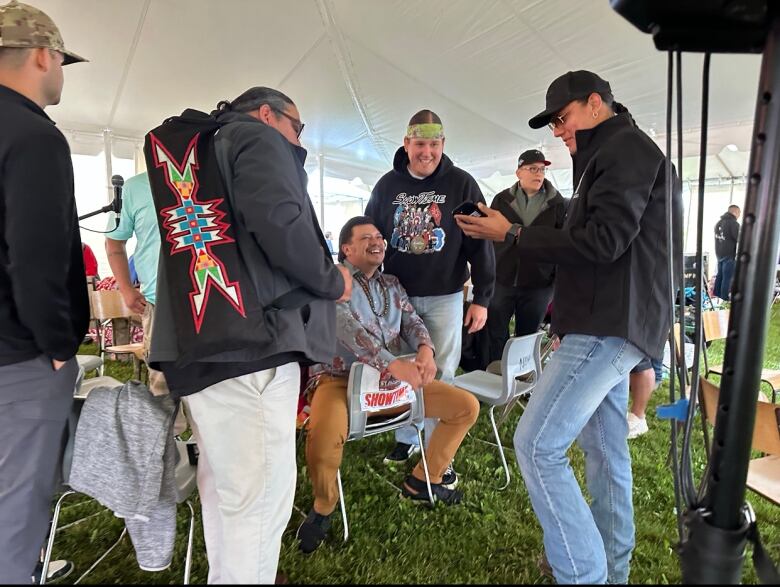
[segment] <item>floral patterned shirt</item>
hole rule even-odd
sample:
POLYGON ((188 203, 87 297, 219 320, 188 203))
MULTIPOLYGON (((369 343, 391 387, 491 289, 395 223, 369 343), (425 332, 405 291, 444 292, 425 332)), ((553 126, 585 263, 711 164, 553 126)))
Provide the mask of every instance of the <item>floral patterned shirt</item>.
POLYGON ((360 270, 345 261, 344 265, 349 268, 353 276, 353 288, 349 302, 337 303, 337 323, 338 353, 331 365, 317 364, 310 368, 310 378, 325 374, 340 377, 347 377, 353 362, 358 361, 371 365, 382 372, 381 387, 395 384, 387 371, 387 366, 401 354, 415 353, 421 343, 434 348, 431 338, 422 320, 413 308, 404 289, 395 276, 384 274, 377 270, 369 280, 360 270))

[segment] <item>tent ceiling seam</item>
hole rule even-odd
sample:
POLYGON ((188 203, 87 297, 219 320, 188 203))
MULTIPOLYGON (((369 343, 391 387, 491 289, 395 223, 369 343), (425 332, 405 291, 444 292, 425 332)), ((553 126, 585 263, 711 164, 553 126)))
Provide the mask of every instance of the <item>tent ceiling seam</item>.
POLYGON ((488 118, 481 113, 476 111, 444 94, 424 81, 420 80, 385 57, 372 49, 363 45, 357 41, 353 40, 353 42, 366 52, 371 54, 408 78, 418 84, 426 87, 433 93, 471 114, 475 117, 483 120, 493 125, 512 136, 524 142, 536 143, 537 141, 508 129, 507 127, 488 118))
POLYGON ((334 18, 334 13, 330 0, 316 0, 326 33, 332 45, 344 80, 354 105, 357 110, 375 148, 389 165, 391 159, 381 140, 379 140, 368 115, 367 109, 359 92, 357 80, 346 45, 345 39, 334 18))
POLYGON ((717 161, 721 164, 728 174, 728 177, 733 178, 734 178, 734 174, 726 163, 719 154, 714 155, 716 156, 717 161))
POLYGON ((150 6, 152 0, 145 0, 139 19, 138 23, 128 54, 117 91, 115 97, 108 119, 108 129, 113 124, 116 113, 123 94, 125 84, 126 84, 139 42, 142 30, 145 23, 150 6))
POLYGON ((308 58, 321 43, 326 37, 326 33, 322 33, 310 47, 308 50, 306 50, 299 60, 295 63, 279 82, 276 87, 281 87, 291 76, 308 58))
MULTIPOLYGON (((512 14, 530 30, 538 43, 540 43, 548 49, 550 53, 554 54, 558 58, 569 68, 573 67, 571 63, 557 50, 555 45, 550 42, 544 35, 523 18, 516 8, 506 0, 502 0, 512 14)), ((542 51, 538 52, 539 56, 545 53, 542 51)), ((550 60, 546 57, 547 61, 550 60)))

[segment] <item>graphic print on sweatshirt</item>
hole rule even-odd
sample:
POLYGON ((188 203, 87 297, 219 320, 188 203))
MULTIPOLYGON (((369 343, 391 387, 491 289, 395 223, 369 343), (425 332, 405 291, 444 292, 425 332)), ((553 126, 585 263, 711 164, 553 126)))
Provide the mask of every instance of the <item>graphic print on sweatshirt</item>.
POLYGON ((434 253, 443 249, 445 242, 446 234, 441 226, 442 214, 439 204, 443 204, 446 200, 446 195, 437 194, 433 192, 425 192, 414 196, 409 196, 405 193, 398 194, 393 201, 395 208, 393 219, 393 231, 390 242, 390 246, 404 253, 410 253, 416 255, 434 253))

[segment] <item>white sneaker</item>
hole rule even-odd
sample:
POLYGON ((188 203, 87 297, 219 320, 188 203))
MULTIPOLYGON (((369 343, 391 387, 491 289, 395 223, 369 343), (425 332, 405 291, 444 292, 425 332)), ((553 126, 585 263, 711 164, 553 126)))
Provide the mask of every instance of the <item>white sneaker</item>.
POLYGON ((639 418, 630 411, 627 416, 628 430, 628 439, 633 439, 648 432, 649 429, 645 418, 639 418))

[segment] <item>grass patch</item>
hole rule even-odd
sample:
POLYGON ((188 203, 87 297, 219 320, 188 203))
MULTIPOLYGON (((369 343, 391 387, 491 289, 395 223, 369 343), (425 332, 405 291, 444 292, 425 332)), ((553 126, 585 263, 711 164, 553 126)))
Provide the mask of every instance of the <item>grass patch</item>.
MULTIPOLYGON (((458 452, 455 463, 466 498, 462 507, 437 506, 434 511, 399 499, 399 486, 410 465, 389 468, 381 460, 393 444, 392 434, 346 444, 342 473, 351 533, 348 543, 342 542, 342 523, 337 512, 329 540, 316 552, 306 557, 298 552, 294 534, 313 501, 306 473, 302 442, 297 448, 299 470, 295 507, 283 540, 279 569, 294 583, 549 583, 536 568, 536 560, 542 549, 541 532, 511 451, 511 438, 521 412, 517 408, 501 430, 513 478, 508 490, 498 491, 504 477, 496 448, 484 442, 493 439, 487 416, 483 413, 458 452)), ((666 463, 669 450, 669 424, 654 417, 656 405, 669 401, 666 382, 654 394, 648 412, 649 433, 629 442, 633 460, 636 539, 630 582, 641 584, 676 584, 682 581, 676 551, 677 535, 672 475, 666 463)), ((62 531, 55 544, 54 557, 74 560, 77 571, 66 580, 73 581, 120 535, 122 523, 93 500, 80 495, 67 500, 60 524, 69 524, 85 516, 94 516, 62 531)), ((171 570, 152 574, 139 570, 130 541, 126 539, 83 582, 106 583, 176 584, 182 581, 188 514, 185 506, 180 506, 177 545, 171 570)), ((749 491, 746 496, 755 508, 765 546, 773 560, 780 560, 780 509, 749 491)), ((766 367, 780 367, 780 312, 774 307, 766 347, 766 367)), ((196 502, 197 526, 192 576, 192 583, 206 582, 207 567, 198 506, 196 502)), ((109 362, 105 373, 124 381, 132 376, 132 364, 109 362)), ((697 433, 694 445, 694 467, 699 477, 704 469, 701 433, 697 433)), ((571 454, 574 471, 583 482, 582 453, 573 447, 571 454)), ((750 560, 746 561, 743 583, 758 583, 750 560)), ((716 362, 722 360, 723 342, 713 344, 709 351, 716 362)), ((93 352, 88 344, 80 352, 93 352)))

